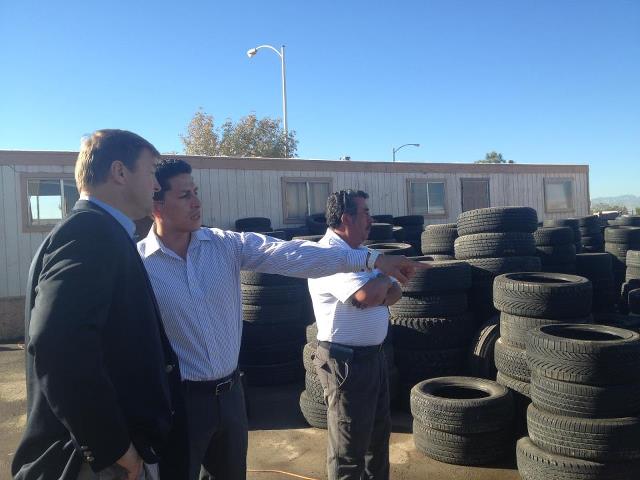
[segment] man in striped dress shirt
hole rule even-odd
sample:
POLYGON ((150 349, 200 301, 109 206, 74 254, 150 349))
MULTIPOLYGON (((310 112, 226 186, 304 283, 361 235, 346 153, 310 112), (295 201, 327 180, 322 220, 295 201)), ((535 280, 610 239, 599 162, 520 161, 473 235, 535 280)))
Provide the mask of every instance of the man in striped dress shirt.
MULTIPOLYGON (((382 346, 387 333, 389 318, 388 306, 401 298, 402 292, 396 280, 376 270, 353 273, 339 273, 322 278, 309 280, 309 287, 318 328, 318 345, 314 359, 314 364, 323 388, 327 411, 328 440, 327 455, 327 471, 329 480, 355 480, 366 479, 385 480, 389 478, 390 402, 386 363, 382 346)), ((367 251, 361 244, 367 239, 372 222, 366 202, 368 195, 361 191, 347 190, 330 194, 327 203, 326 217, 329 228, 319 243, 344 252, 367 251)))
POLYGON ((205 478, 233 480, 246 478, 247 425, 243 391, 238 379, 238 361, 242 329, 240 270, 248 270, 306 278, 324 276, 340 272, 380 269, 403 280, 412 276, 417 265, 403 257, 380 256, 367 250, 338 250, 303 241, 286 242, 254 233, 241 233, 201 227, 201 205, 189 164, 180 160, 164 160, 157 167, 156 176, 161 189, 154 197, 154 225, 147 237, 138 243, 138 249, 157 297, 165 329, 178 358, 184 386, 190 443, 190 479, 205 478))

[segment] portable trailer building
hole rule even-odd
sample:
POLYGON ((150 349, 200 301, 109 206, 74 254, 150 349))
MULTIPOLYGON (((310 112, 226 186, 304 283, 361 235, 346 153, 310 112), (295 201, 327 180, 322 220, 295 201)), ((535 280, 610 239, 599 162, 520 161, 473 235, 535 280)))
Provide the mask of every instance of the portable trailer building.
MULTIPOLYGON (((266 217, 271 219, 274 229, 302 225, 307 214, 323 212, 327 194, 345 188, 362 189, 370 195, 368 203, 373 214, 409 215, 414 214, 425 215, 425 224, 454 222, 461 211, 490 206, 520 205, 536 208, 540 219, 580 216, 589 214, 589 170, 587 165, 416 163, 216 157, 171 155, 188 161, 194 168, 193 176, 199 187, 203 208, 203 224, 232 229, 236 219, 246 217, 266 217)), ((50 228, 69 211, 78 197, 72 172, 78 152, 0 151, 0 339, 23 335, 24 298, 28 269, 32 258, 50 228)))

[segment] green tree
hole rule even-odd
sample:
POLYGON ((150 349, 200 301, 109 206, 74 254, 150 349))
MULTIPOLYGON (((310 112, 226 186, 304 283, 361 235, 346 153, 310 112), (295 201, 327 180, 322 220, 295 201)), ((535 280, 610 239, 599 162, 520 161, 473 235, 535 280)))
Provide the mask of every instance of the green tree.
POLYGON ((507 163, 511 164, 515 163, 514 160, 505 160, 500 152, 492 151, 485 155, 485 159, 475 161, 474 163, 483 164, 491 163, 492 164, 502 164, 507 163))
POLYGON ((190 122, 185 135, 180 135, 186 154, 197 155, 222 156, 283 158, 296 156, 298 142, 295 137, 295 131, 289 131, 285 142, 285 135, 280 120, 267 117, 260 119, 253 113, 241 118, 235 125, 232 120, 227 119, 220 127, 216 127, 214 117, 199 109, 190 122))
POLYGON ((604 211, 617 211, 621 214, 628 214, 628 208, 623 205, 614 205, 603 203, 596 203, 591 205, 591 213, 596 213, 604 211))

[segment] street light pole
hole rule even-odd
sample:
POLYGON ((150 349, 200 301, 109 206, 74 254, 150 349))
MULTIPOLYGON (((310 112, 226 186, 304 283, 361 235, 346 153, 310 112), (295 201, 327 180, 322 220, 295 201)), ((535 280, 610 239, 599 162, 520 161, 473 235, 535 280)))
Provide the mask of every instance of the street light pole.
POLYGON ((280 57, 281 61, 282 98, 283 114, 284 139, 285 157, 288 158, 288 132, 287 109, 286 79, 285 45, 282 45, 280 50, 278 50, 274 47, 270 45, 261 45, 247 51, 247 57, 252 58, 261 48, 267 48, 272 50, 280 57))
POLYGON ((397 148, 393 148, 393 155, 392 153, 393 162, 397 161, 396 160, 396 154, 399 150, 403 148, 403 147, 410 146, 420 147, 420 144, 414 143, 406 143, 408 144, 401 145, 401 146, 397 148))

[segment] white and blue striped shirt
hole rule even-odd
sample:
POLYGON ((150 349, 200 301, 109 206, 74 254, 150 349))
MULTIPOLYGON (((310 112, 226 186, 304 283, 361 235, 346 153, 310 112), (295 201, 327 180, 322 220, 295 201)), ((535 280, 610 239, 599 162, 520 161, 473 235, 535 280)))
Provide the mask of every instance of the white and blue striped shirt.
POLYGON ((240 233, 215 229, 202 228, 192 233, 185 260, 163 245, 152 228, 147 237, 138 243, 138 250, 149 275, 160 309, 166 333, 179 359, 182 379, 196 381, 216 380, 230 374, 237 368, 242 330, 240 270, 249 270, 306 278, 322 277, 338 272, 362 271, 366 264, 367 251, 329 248, 312 242, 298 241, 287 242, 253 233, 240 233))

